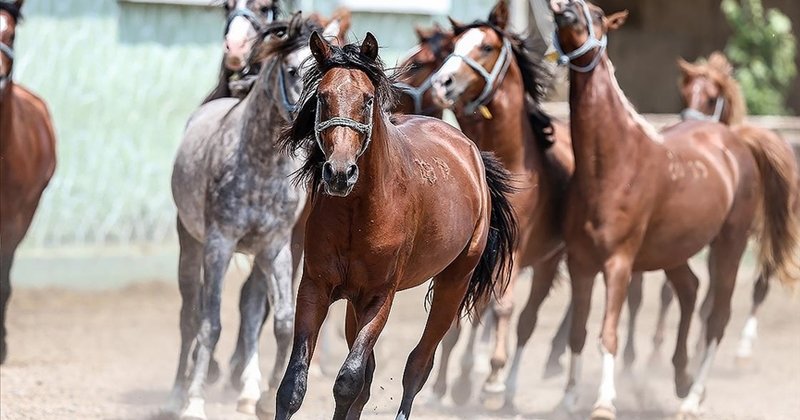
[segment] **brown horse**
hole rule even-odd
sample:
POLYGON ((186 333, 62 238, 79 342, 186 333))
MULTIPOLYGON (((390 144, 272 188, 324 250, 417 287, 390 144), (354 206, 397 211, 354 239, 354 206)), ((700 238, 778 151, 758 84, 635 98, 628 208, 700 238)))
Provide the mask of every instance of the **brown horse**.
POLYGON ((11 2, 0 2, 0 364, 4 361, 7 354, 5 322, 6 308, 11 291, 10 273, 16 249, 28 230, 42 194, 54 172, 56 163, 55 148, 55 135, 47 107, 43 100, 25 88, 14 83, 12 76, 14 56, 13 43, 17 24, 21 19, 22 0, 11 2))
POLYGON ((444 29, 437 23, 432 28, 415 28, 415 32, 418 39, 418 45, 411 50, 401 63, 400 67, 403 71, 395 84, 400 89, 402 93, 393 110, 397 113, 423 115, 442 118, 443 108, 434 99, 431 91, 433 74, 438 70, 452 51, 453 33, 444 29))
MULTIPOLYGON (((521 356, 523 347, 533 332, 539 306, 547 295, 555 277, 563 246, 560 228, 564 193, 573 168, 568 126, 560 122, 553 122, 537 105, 543 98, 546 75, 541 63, 543 57, 529 51, 524 40, 506 30, 509 14, 507 1, 501 0, 492 10, 487 20, 465 25, 451 19, 455 35, 453 52, 433 78, 433 90, 438 101, 454 110, 461 128, 482 150, 493 151, 514 176, 517 191, 511 198, 512 206, 519 221, 520 235, 514 251, 514 269, 510 286, 493 304, 496 326, 496 344, 491 360, 492 371, 483 388, 485 392, 496 393, 506 392, 506 405, 512 404, 519 361, 517 357, 509 375, 509 388, 503 384, 500 373, 507 361, 507 342, 513 305, 514 283, 520 268, 534 267, 534 278, 529 302, 519 321, 517 355, 521 356)), ((462 366, 462 375, 454 394, 457 401, 467 400, 462 392, 470 390, 468 365, 462 366)))
POLYGON ((307 386, 308 369, 321 325, 333 300, 348 299, 346 334, 350 351, 333 387, 336 406, 333 419, 359 418, 369 396, 375 365, 373 347, 385 325, 396 292, 421 285, 433 277, 429 317, 420 342, 409 357, 403 376, 404 392, 396 419, 406 420, 410 415, 412 404, 432 368, 435 349, 456 317, 488 299, 494 289, 501 290, 508 280, 516 224, 506 196, 510 192, 509 175, 492 155, 481 153, 462 133, 438 119, 415 116, 388 116, 383 109, 393 101, 393 83, 384 73, 376 39, 369 32, 361 45, 333 46, 314 34, 309 45, 317 65, 307 73, 300 112, 285 137, 287 147, 308 157, 300 176, 309 182, 313 194, 307 232, 313 232, 314 241, 307 240, 304 268, 298 292, 293 352, 278 393, 277 419, 288 419, 300 408, 307 386))
MULTIPOLYGON (((738 134, 744 136, 752 136, 756 141, 781 143, 773 131, 744 123, 747 112, 746 104, 740 87, 733 74, 733 67, 722 52, 714 52, 706 59, 691 63, 679 58, 677 63, 681 72, 680 91, 683 102, 686 107, 680 114, 684 120, 694 119, 718 121, 731 127, 738 134)), ((737 352, 737 360, 745 362, 751 358, 758 325, 756 315, 768 292, 770 273, 761 272, 755 282, 752 295, 753 302, 750 314, 742 331, 737 352)), ((673 297, 670 285, 666 282, 662 288, 660 310, 653 341, 657 350, 663 341, 665 315, 673 297)), ((713 295, 708 294, 703 302, 701 314, 705 322, 713 295)), ((795 213, 800 214, 800 196, 794 195, 794 205, 795 213)), ((782 152, 788 160, 792 157, 793 152, 788 145, 782 152)))
POLYGON ((788 284, 800 279, 799 224, 789 203, 797 187, 793 162, 780 154, 786 143, 755 141, 752 137, 740 136, 725 125, 704 121, 689 121, 672 127, 659 134, 633 108, 617 84, 614 69, 605 51, 607 32, 619 28, 628 16, 626 11, 606 17, 601 9, 582 0, 551 0, 556 25, 555 44, 562 54, 560 61, 570 66, 570 109, 576 169, 570 185, 564 231, 573 293, 573 312, 570 339, 572 354, 569 379, 564 402, 572 409, 577 397, 577 383, 595 274, 602 271, 606 286, 606 307, 600 338, 603 366, 600 390, 592 414, 593 418, 615 418, 614 358, 617 351, 617 324, 633 271, 665 270, 681 304, 681 317, 674 360, 676 392, 683 399, 681 414, 697 414, 713 360, 730 316, 731 297, 740 261, 753 228, 758 229, 761 248, 758 264, 788 284), (706 346, 697 378, 692 379, 687 370, 686 341, 695 303, 698 281, 686 260, 709 244, 709 268, 714 297, 707 327, 706 346))

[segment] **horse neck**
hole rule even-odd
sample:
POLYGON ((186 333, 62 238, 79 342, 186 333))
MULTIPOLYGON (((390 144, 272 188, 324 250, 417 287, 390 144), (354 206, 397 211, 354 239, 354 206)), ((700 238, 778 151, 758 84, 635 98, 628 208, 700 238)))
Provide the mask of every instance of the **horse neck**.
POLYGON ((466 135, 476 143, 481 150, 494 152, 507 168, 515 172, 515 168, 530 153, 541 153, 537 147, 525 106, 525 93, 521 73, 516 61, 513 57, 508 70, 494 94, 495 99, 491 100, 486 106, 491 114, 491 118, 487 119, 477 112, 473 115, 457 115, 458 123, 466 135))
POLYGON ((245 158, 264 163, 269 162, 272 155, 279 152, 275 142, 284 123, 280 101, 271 94, 280 88, 272 85, 272 76, 267 63, 249 93, 242 101, 241 106, 245 107, 242 115, 241 148, 245 158))
POLYGON ((7 148, 9 146, 12 137, 10 132, 15 119, 13 109, 14 111, 13 96, 14 84, 13 80, 9 79, 4 89, 0 95, 0 130, 6 131, 4 132, 0 131, 0 155, 4 156, 7 148))
POLYGON ((572 143, 575 159, 575 178, 579 180, 600 181, 606 178, 619 179, 613 176, 616 172, 623 171, 629 174, 636 174, 635 167, 644 164, 639 157, 655 148, 660 135, 653 130, 633 108, 618 86, 611 62, 606 55, 594 70, 587 73, 570 72, 570 93, 569 100, 572 143))
POLYGON ((386 202, 379 199, 384 196, 393 188, 395 183, 390 181, 397 178, 391 175, 396 173, 403 155, 402 151, 397 150, 398 143, 392 141, 391 134, 393 127, 385 117, 383 112, 377 106, 373 113, 373 124, 372 139, 369 146, 359 160, 358 164, 360 175, 357 183, 349 197, 356 199, 368 196, 372 199, 368 202, 379 203, 384 206, 386 202))

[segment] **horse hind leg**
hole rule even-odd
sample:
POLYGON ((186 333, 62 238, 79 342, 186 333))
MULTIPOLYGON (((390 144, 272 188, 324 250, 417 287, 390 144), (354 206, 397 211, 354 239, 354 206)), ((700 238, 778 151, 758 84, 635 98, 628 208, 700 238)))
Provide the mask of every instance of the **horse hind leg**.
POLYGON ((434 278, 433 297, 426 325, 419 342, 409 356, 403 373, 403 395, 396 420, 405 420, 409 418, 415 397, 425 383, 432 368, 436 348, 458 315, 459 308, 467 291, 471 275, 471 269, 463 268, 469 265, 469 259, 465 258, 459 263, 458 259, 441 273, 434 278))
MULTIPOLYGON (((478 330, 480 325, 478 321, 470 323, 470 331, 465 348, 460 361, 460 372, 459 377, 453 386, 451 394, 454 402, 459 405, 468 404, 473 390, 472 375, 476 357, 475 348, 478 338, 478 330)), ((491 314, 491 309, 487 308, 484 314, 491 314)))
POLYGON ((268 389, 261 394, 258 404, 260 412, 273 413, 276 401, 277 388, 285 370, 291 345, 295 311, 293 290, 291 246, 286 239, 287 245, 280 249, 274 259, 268 258, 259 263, 272 269, 266 269, 267 293, 270 303, 274 310, 274 334, 276 342, 276 354, 273 368, 268 384, 268 389))
POLYGON ((743 365, 748 364, 752 357, 754 344, 758 334, 757 331, 758 324, 756 315, 759 309, 765 299, 769 289, 769 280, 770 274, 765 272, 761 272, 754 285, 753 292, 753 302, 751 311, 742 330, 740 340, 737 348, 736 359, 738 364, 743 365))
POLYGON ((509 334, 514 306, 514 291, 519 273, 519 262, 515 261, 511 275, 511 279, 505 291, 501 294, 497 293, 498 298, 494 302, 492 307, 495 317, 495 344, 491 360, 491 371, 484 384, 482 390, 482 398, 486 404, 493 397, 505 394, 505 384, 501 378, 501 373, 507 364, 508 358, 509 334))
POLYGON ((532 335, 537 323, 539 309, 551 289, 558 270, 558 266, 564 254, 561 253, 535 266, 529 299, 520 316, 517 326, 517 346, 507 375, 504 408, 511 411, 514 406, 514 398, 516 393, 519 371, 525 346, 532 335))
POLYGON ((675 379, 676 393, 679 398, 685 398, 688 393, 693 381, 687 370, 688 363, 687 340, 695 306, 699 281, 688 265, 684 264, 670 270, 666 271, 668 279, 672 284, 679 301, 681 311, 679 328, 674 356, 672 360, 675 370, 675 379))
POLYGON ((560 361, 561 357, 566 351, 569 342, 570 328, 572 321, 572 305, 570 302, 567 306, 557 331, 551 341, 551 350, 548 357, 543 375, 545 379, 556 376, 562 373, 564 369, 560 361))
POLYGON ((699 411, 701 402, 705 395, 706 390, 705 385, 718 348, 731 314, 731 299, 736 280, 740 261, 746 247, 747 239, 747 233, 746 229, 730 225, 726 225, 721 233, 711 244, 709 255, 709 267, 710 277, 709 292, 713 297, 713 302, 706 326, 705 339, 706 343, 698 373, 687 397, 683 399, 680 409, 681 415, 688 416, 695 416, 699 411))
POLYGON ((177 370, 172 391, 164 411, 176 417, 184 406, 186 397, 186 382, 188 378, 189 359, 192 355, 191 349, 197 335, 198 323, 199 292, 200 294, 203 245, 188 233, 179 218, 177 224, 177 230, 180 248, 178 270, 178 280, 182 303, 180 313, 180 326, 181 342, 177 370))
POLYGON ((636 322, 642 301, 643 284, 643 276, 641 272, 633 273, 628 291, 628 296, 627 300, 629 313, 628 322, 628 328, 625 348, 623 355, 623 369, 627 371, 631 370, 636 358, 635 349, 635 340, 636 322))
POLYGON ((660 360, 661 348, 664 340, 664 336, 666 325, 666 315, 674 296, 673 289, 668 280, 663 282, 660 294, 660 303, 655 330, 652 341, 653 341, 653 349, 650 358, 650 362, 656 362, 660 360))
POLYGON ((447 372, 449 367, 449 363, 452 352, 458 341, 460 335, 461 327, 457 321, 454 321, 441 343, 442 350, 440 358, 440 362, 437 376, 433 386, 433 397, 440 402, 445 396, 447 392, 447 372))
POLYGON ((590 308, 592 292, 596 271, 579 266, 574 258, 568 258, 568 265, 572 289, 570 324, 569 331, 569 344, 571 353, 567 384, 561 404, 569 413, 576 412, 578 397, 577 384, 581 373, 582 367, 581 353, 585 344, 586 334, 586 329, 590 308))
POLYGON ((0 365, 5 361, 7 354, 6 331, 6 317, 7 305, 11 294, 10 273, 14 255, 13 251, 7 254, 4 250, 0 249, 0 365))

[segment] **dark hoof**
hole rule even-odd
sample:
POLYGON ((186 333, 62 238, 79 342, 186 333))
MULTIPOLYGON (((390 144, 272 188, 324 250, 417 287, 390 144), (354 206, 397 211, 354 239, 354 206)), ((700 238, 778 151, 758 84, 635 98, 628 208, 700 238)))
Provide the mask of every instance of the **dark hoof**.
POLYGON ((676 394, 679 398, 683 398, 687 397, 690 391, 693 384, 693 379, 691 375, 678 375, 675 380, 676 390, 676 394))
POLYGON ((220 370, 219 365, 215 359, 211 359, 209 363, 208 374, 207 372, 206 382, 209 384, 214 384, 219 380, 220 376, 220 370))
POLYGON ((558 360, 551 360, 546 364, 545 369, 543 375, 543 379, 547 379, 559 376, 564 373, 564 368, 558 360))
POLYGON ((470 399, 472 390, 472 384, 470 379, 467 375, 467 377, 461 377, 454 385, 452 389, 451 394, 453 401, 458 405, 464 405, 468 403, 470 399))

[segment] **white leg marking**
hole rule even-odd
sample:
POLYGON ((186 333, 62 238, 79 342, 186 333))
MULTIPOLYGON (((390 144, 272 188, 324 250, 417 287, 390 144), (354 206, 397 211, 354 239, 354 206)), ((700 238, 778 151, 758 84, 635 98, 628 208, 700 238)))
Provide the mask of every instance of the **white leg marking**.
POLYGON ((614 379, 615 367, 615 359, 613 354, 611 354, 601 343, 600 348, 602 356, 602 373, 601 380, 598 392, 598 398, 595 404, 595 407, 601 406, 607 408, 614 408, 613 402, 616 397, 615 383, 614 379))
POLYGON ((680 409, 681 413, 695 415, 699 414, 700 405, 705 393, 705 384, 716 353, 718 344, 715 339, 706 349, 702 363, 697 376, 688 396, 683 401, 680 409))
POLYGON ((181 417, 182 418, 202 419, 206 419, 204 408, 204 399, 200 398, 189 398, 188 404, 181 417))
POLYGON ((404 413, 400 412, 402 413, 398 413, 396 420, 407 420, 407 419, 404 413))
POLYGON ((757 331, 758 327, 758 323, 756 317, 751 315, 747 320, 741 334, 739 345, 737 352, 737 357, 742 358, 750 358, 752 354, 754 343, 758 335, 757 331))
POLYGON ((262 376, 260 371, 258 351, 253 355, 247 363, 242 373, 241 378, 243 386, 239 396, 239 400, 251 400, 255 402, 259 399, 261 391, 260 386, 262 376))
POLYGON ((582 369, 582 363, 581 354, 572 352, 571 356, 567 387, 561 404, 570 412, 574 412, 577 408, 578 395, 577 392, 577 382, 582 369))

